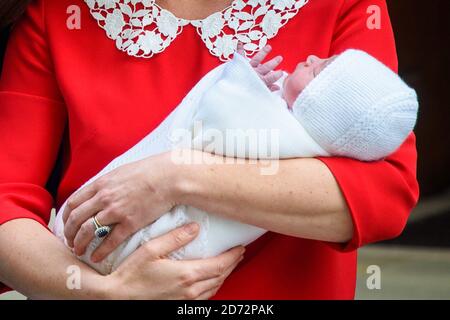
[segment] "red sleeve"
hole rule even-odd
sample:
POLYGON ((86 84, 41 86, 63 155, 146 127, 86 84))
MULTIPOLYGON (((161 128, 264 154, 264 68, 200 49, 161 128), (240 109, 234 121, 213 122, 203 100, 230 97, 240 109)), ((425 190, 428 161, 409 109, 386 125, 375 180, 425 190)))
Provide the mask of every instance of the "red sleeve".
MULTIPOLYGON (((14 219, 25 218, 35 220, 46 227, 48 223, 53 202, 51 195, 46 191, 45 186, 54 165, 66 122, 66 112, 53 74, 51 61, 45 39, 42 1, 35 1, 29 6, 25 15, 17 25, 12 32, 5 57, 2 75, 0 79, 0 151, 0 209, 0 225, 14 219)), ((10 290, 0 283, 0 294, 10 290)))
MULTIPOLYGON (((339 184, 350 210, 354 225, 354 234, 352 240, 344 246, 334 246, 343 251, 354 250, 364 245, 396 237, 401 234, 411 211, 418 201, 419 189, 416 177, 416 168, 417 156, 414 133, 407 140, 397 152, 382 161, 369 163, 343 158, 320 158, 329 168, 339 184)), ((373 55, 397 72, 397 58, 394 38, 386 4, 384 0, 346 0, 343 5, 340 16, 337 22, 330 52, 330 56, 340 53, 349 48, 361 49, 373 55), (381 29, 370 29, 366 23, 373 13, 372 8, 379 9, 380 15, 381 29)))
POLYGON ((35 1, 29 6, 25 15, 13 30, 7 48, 2 75, 0 79, 0 150, 0 218, 0 225, 13 219, 24 218, 34 219, 46 227, 48 222, 53 202, 52 196, 44 189, 55 162, 61 141, 66 120, 66 111, 53 73, 51 61, 46 42, 44 26, 42 1, 35 1))

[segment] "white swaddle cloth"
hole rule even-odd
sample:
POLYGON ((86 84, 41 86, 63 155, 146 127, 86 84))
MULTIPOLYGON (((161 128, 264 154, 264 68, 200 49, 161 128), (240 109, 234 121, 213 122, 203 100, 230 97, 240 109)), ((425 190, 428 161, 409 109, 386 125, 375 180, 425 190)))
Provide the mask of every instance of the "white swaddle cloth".
MULTIPOLYGON (((318 144, 305 129, 300 120, 295 117, 279 94, 272 93, 255 72, 246 58, 236 54, 234 59, 212 70, 195 86, 177 107, 157 128, 129 150, 115 159, 100 172, 83 185, 80 189, 105 174, 122 165, 181 147, 189 147, 237 158, 260 159, 275 159, 326 156, 331 155, 318 144), (255 143, 241 143, 236 147, 234 139, 238 136, 251 136, 262 132, 271 137, 255 143), (211 138, 220 136, 224 140, 220 142, 211 143, 211 138), (201 124, 201 130, 195 130, 197 124, 201 124)), ((215 256, 235 246, 249 244, 265 233, 263 229, 220 217, 189 206, 177 206, 150 225, 140 230, 123 243, 105 259, 99 263, 90 262, 90 256, 102 239, 94 239, 88 247, 84 255, 79 258, 103 274, 111 273, 133 252, 143 243, 187 223, 195 221, 200 225, 199 236, 189 244, 171 255, 172 259, 194 259, 215 256)), ((55 223, 54 232, 61 240, 65 241, 62 214, 66 204, 65 202, 58 212, 55 223)))
MULTIPOLYGON (((223 133, 223 138, 231 130, 277 132, 278 138, 273 144, 274 152, 266 155, 271 146, 263 147, 260 152, 255 144, 247 144, 244 149, 238 147, 230 156, 241 158, 254 158, 265 159, 271 156, 277 158, 279 153, 280 158, 303 157, 310 157, 327 154, 318 144, 314 142, 288 109, 284 100, 270 91, 258 76, 245 58, 236 54, 233 60, 214 69, 201 79, 177 107, 155 130, 126 152, 115 159, 100 172, 84 184, 80 189, 105 174, 122 165, 168 151, 187 143, 185 133, 180 141, 181 133, 192 132, 192 145, 198 149, 211 143, 206 133, 211 129, 223 133), (193 133, 194 123, 200 123, 204 132, 193 133)), ((84 255, 79 258, 104 275, 114 271, 120 263, 143 243, 189 222, 196 221, 200 226, 199 236, 187 246, 171 255, 175 259, 188 259, 212 257, 238 245, 245 245, 255 240, 266 232, 262 229, 230 220, 187 206, 178 206, 151 224, 134 234, 105 259, 99 263, 93 263, 90 259, 91 254, 100 243, 101 239, 94 239, 88 247, 84 255)), ((62 216, 66 203, 58 211, 53 232, 65 242, 62 216)), ((220 154, 220 145, 215 151, 220 154)))

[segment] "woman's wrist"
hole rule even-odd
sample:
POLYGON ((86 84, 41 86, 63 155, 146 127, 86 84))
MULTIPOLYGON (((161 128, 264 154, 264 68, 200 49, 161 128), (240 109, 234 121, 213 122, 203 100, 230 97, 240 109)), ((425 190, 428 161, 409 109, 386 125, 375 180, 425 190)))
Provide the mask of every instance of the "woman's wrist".
POLYGON ((106 276, 99 274, 95 271, 87 267, 85 270, 81 269, 81 285, 80 289, 84 292, 78 297, 83 299, 98 300, 114 299, 114 293, 115 291, 111 284, 112 284, 108 276, 106 276))
POLYGON ((174 205, 185 204, 183 202, 190 189, 189 184, 191 180, 191 171, 194 170, 191 160, 187 159, 187 153, 194 153, 198 151, 187 150, 183 150, 183 155, 177 154, 175 150, 142 160, 146 162, 145 173, 149 189, 157 189, 165 201, 174 205))
POLYGON ((213 155, 195 150, 183 150, 182 158, 179 158, 180 154, 169 153, 168 155, 170 164, 170 168, 168 172, 170 182, 168 182, 170 195, 169 196, 172 201, 178 205, 189 205, 192 196, 202 188, 201 184, 202 178, 202 171, 208 169, 205 163, 207 163, 205 157, 214 157, 213 155))
POLYGON ((100 275, 100 279, 94 280, 101 285, 97 288, 93 289, 94 294, 101 300, 119 300, 124 298, 121 296, 122 290, 119 289, 120 287, 114 273, 104 276, 100 275))

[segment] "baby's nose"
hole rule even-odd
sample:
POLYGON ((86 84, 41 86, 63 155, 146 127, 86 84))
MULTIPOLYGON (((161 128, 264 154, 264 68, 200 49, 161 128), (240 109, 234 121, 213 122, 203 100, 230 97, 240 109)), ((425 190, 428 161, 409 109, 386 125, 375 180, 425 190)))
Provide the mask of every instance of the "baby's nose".
POLYGON ((314 55, 310 55, 310 57, 309 55, 306 61, 307 65, 311 65, 318 61, 319 59, 320 61, 320 58, 314 55))

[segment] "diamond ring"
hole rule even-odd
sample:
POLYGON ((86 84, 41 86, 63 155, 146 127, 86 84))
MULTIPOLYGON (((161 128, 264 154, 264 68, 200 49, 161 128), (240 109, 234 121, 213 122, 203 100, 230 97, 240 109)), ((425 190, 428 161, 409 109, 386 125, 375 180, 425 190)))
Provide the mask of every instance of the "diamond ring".
POLYGON ((94 216, 92 220, 95 228, 95 236, 98 238, 103 238, 107 236, 111 231, 111 227, 109 226, 104 226, 101 224, 99 222, 96 216, 94 216))

